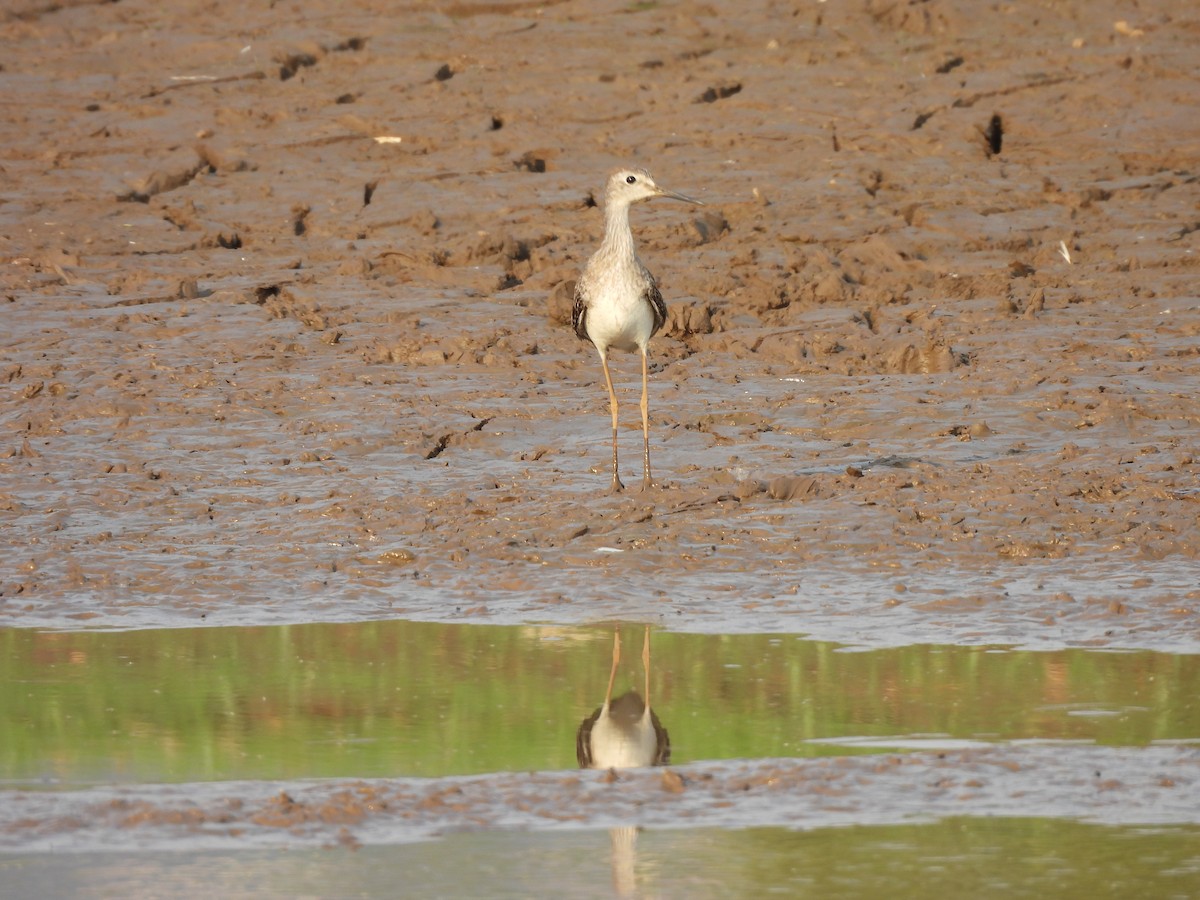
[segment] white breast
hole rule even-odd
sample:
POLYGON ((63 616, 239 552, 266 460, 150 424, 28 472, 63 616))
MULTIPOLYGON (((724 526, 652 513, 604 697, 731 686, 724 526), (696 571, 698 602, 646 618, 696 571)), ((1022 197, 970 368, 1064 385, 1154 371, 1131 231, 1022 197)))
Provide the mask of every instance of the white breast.
POLYGON ((650 338, 654 322, 652 307, 643 297, 644 285, 624 285, 598 293, 596 300, 588 307, 587 328, 589 336, 597 347, 604 349, 614 348, 626 351, 640 350, 646 346, 650 338))
POLYGON ((596 768, 627 768, 652 766, 657 750, 657 740, 648 712, 632 727, 621 727, 606 716, 602 716, 595 722, 591 733, 592 765, 596 768))

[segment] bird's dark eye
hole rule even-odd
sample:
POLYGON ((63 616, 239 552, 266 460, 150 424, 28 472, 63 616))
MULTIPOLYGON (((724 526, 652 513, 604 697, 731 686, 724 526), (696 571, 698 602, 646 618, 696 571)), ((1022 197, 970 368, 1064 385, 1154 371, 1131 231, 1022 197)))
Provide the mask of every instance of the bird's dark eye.
POLYGON ((636 176, 632 175, 628 175, 625 180, 629 184, 633 184, 637 182, 636 176))

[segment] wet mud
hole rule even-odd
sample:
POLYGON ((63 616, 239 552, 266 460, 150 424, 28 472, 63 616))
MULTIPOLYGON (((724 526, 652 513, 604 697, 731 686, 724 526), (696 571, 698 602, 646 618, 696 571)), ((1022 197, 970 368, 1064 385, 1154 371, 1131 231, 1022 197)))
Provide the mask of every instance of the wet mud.
MULTIPOLYGON (((1129 22, 1114 4, 977 10, 969 4, 856 4, 792 9, 769 3, 734 20, 707 6, 462 4, 443 10, 358 4, 339 14, 239 10, 237 35, 219 6, 186 12, 127 4, 25 6, 5 14, 7 109, 0 189, 4 296, 1 617, 11 625, 126 627, 393 616, 509 621, 632 618, 703 630, 787 630, 858 642, 931 640, 1197 648, 1197 416, 1196 153, 1194 10, 1168 4, 1129 22), (595 353, 565 325, 572 283, 599 236, 598 192, 608 166, 635 160, 708 205, 635 210, 641 252, 662 282, 672 316, 652 349, 652 453, 661 486, 647 495, 607 496, 607 405, 595 353)), ((638 462, 635 357, 618 356, 625 472, 638 462)))
MULTIPOLYGON (((278 5, 11 3, 1 13, 0 114, 0 625, 64 629, 414 619, 496 622, 650 621, 672 630, 797 633, 869 647, 924 642, 1200 651, 1196 369, 1200 353, 1197 11, 1191 4, 758 3, 733 15, 719 5, 636 2, 278 5), (596 353, 567 324, 574 280, 601 236, 600 190, 609 167, 637 163, 706 206, 637 208, 633 216, 642 256, 659 278, 671 315, 652 347, 651 429, 655 490, 609 496, 608 405, 596 353)), ((378 820, 387 839, 448 827, 542 827, 562 806, 536 797, 595 796, 606 788, 584 776, 546 775, 449 785, 261 787, 240 801, 34 794, 24 820, 6 803, 6 827, 34 836, 152 824, 329 839, 329 828, 378 820), (420 809, 415 830, 378 804, 420 809)), ((873 792, 890 765, 949 780, 926 809, 1025 813, 1043 786, 1079 791, 1043 813, 1106 820, 1109 796, 1155 820, 1195 822, 1194 797, 1174 816, 1167 784, 1195 755, 1164 761, 1165 781, 1132 761, 1110 792, 1088 771, 1014 787, 1008 770, 1051 773, 1058 754, 1029 748, 883 761, 842 760, 873 792)), ((673 792, 658 771, 629 777, 705 822, 798 824, 777 798, 742 815, 769 779, 806 798, 831 764, 761 762, 680 773, 673 792)), ((623 476, 638 483, 637 358, 617 355, 623 476)), ((854 787, 843 820, 860 822, 877 804, 854 787)), ((588 813, 593 825, 650 808, 629 802, 588 813)))
POLYGON ((141 849, 197 848, 402 843, 458 832, 502 828, 552 830, 623 826, 633 819, 646 826, 741 828, 766 825, 806 828, 856 824, 875 825, 962 815, 983 816, 1069 817, 1104 824, 1194 824, 1198 757, 1190 748, 1074 748, 1066 755, 1058 745, 1037 743, 1019 747, 947 750, 937 753, 803 760, 765 760, 699 763, 679 768, 571 773, 499 774, 470 778, 311 783, 259 782, 106 788, 60 794, 19 793, 5 808, 0 825, 7 840, 17 835, 23 852, 51 850, 68 837, 75 850, 114 849, 135 841, 141 849))

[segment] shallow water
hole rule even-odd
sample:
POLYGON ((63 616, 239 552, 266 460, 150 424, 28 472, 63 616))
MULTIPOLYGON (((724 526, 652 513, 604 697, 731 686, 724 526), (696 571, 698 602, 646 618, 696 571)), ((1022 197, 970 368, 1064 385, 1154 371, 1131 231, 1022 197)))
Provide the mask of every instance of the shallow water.
MULTIPOLYGON (((380 621, 350 624, 100 632, 0 631, 0 681, 10 686, 0 698, 0 782, 68 788, 89 784, 252 779, 421 777, 565 769, 574 766, 575 729, 603 699, 611 658, 611 628, 512 627, 380 621)), ((786 635, 696 635, 652 632, 651 704, 670 732, 675 764, 704 760, 779 758, 1024 741, 1077 741, 1132 747, 1200 737, 1200 656, 1087 650, 1014 651, 999 647, 914 646, 863 651, 786 635)), ((625 625, 617 689, 644 689, 641 663, 642 629, 625 625)))
POLYGON ((495 832, 454 834, 434 842, 383 847, 331 848, 313 853, 252 850, 222 852, 37 854, 0 857, 0 878, 12 896, 85 897, 144 895, 149 884, 156 896, 402 896, 572 897, 654 896, 723 897, 780 894, 854 898, 876 896, 924 898, 940 892, 950 896, 1007 896, 1188 897, 1200 886, 1200 827, 1098 826, 1051 819, 1001 818, 959 818, 930 823, 798 831, 777 828, 711 829, 586 830, 548 833, 495 832))
MULTIPOLYGON (((1198 894, 1194 845, 1200 814, 1196 655, 1200 647, 1197 430, 1196 13, 1184 3, 1147 10, 1065 0, 1028 14, 958 2, 811 4, 782 23, 775 5, 573 4, 310 5, 20 3, 1 13, 4 163, 0 168, 0 623, 0 889, 38 895, 272 893, 589 894, 744 895, 772 888, 823 895, 1198 894), (598 363, 569 327, 570 285, 603 228, 595 194, 610 166, 632 161, 707 204, 637 211, 638 250, 662 283, 671 316, 652 346, 651 443, 660 490, 608 498, 608 413, 598 363), (613 620, 626 623, 620 687, 640 685, 640 623, 655 625, 650 693, 675 745, 670 769, 579 772, 573 731, 604 695, 613 620), (644 825, 636 859, 607 829, 644 825), (991 117, 1003 117, 1004 149, 980 138, 991 117)), ((623 477, 638 476, 637 360, 619 357, 623 477)))
MULTIPOLYGON (((1185 893, 1200 880, 1200 751, 1200 657, 1163 653, 930 646, 862 650, 786 635, 704 635, 651 632, 650 701, 672 738, 672 772, 573 773, 575 729, 603 698, 612 658, 613 628, 510 627, 380 621, 351 624, 101 632, 1 631, 0 762, 0 872, 7 889, 47 896, 105 896, 153 883, 164 894, 280 895, 384 892, 399 883, 407 895, 743 895, 768 888, 833 896, 926 896, 931 885, 955 892, 1038 896, 1093 885, 1119 896, 1138 887, 1161 896, 1185 893), (316 857, 280 849, 325 846, 316 857)), ((615 688, 645 690, 640 648, 645 629, 626 624, 615 688)))

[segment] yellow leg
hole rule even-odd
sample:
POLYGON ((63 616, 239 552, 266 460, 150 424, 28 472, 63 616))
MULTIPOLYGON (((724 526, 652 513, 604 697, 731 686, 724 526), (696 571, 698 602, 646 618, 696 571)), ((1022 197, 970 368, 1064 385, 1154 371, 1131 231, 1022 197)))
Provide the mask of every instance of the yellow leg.
POLYGON ((644 449, 644 474, 642 491, 650 490, 652 483, 650 460, 648 410, 648 360, 645 348, 641 351, 642 359, 642 390, 640 407, 643 427, 644 449))
POLYGON ((617 493, 623 490, 624 486, 618 476, 618 404, 611 378, 606 354, 601 352, 601 358, 605 381, 609 397, 612 422, 612 457, 613 473, 610 493, 617 493))
POLYGON ((645 633, 643 651, 642 657, 645 674, 645 692, 644 696, 646 708, 650 709, 650 627, 647 625, 645 629, 645 633))
POLYGON ((620 658, 620 630, 618 625, 614 631, 614 642, 612 664, 604 705, 607 707, 610 703, 620 658))

